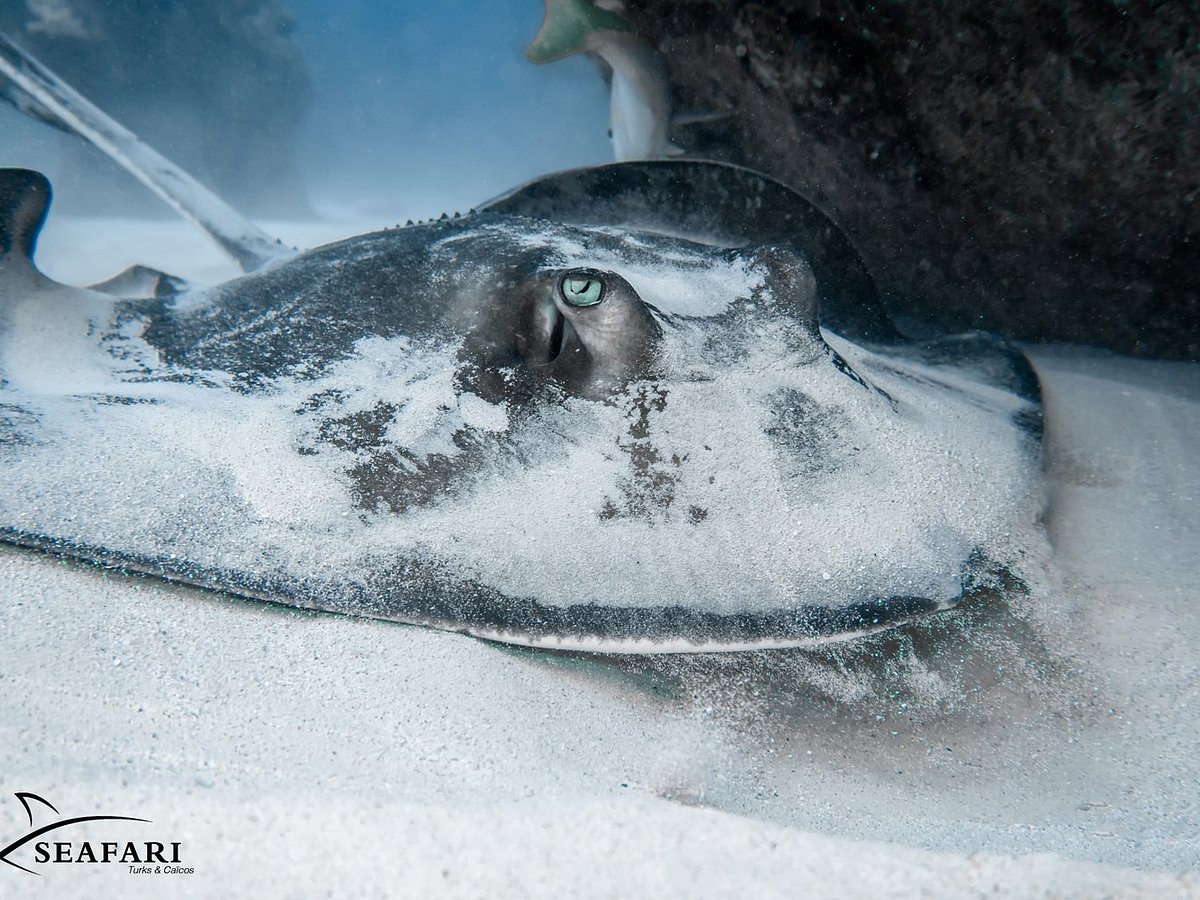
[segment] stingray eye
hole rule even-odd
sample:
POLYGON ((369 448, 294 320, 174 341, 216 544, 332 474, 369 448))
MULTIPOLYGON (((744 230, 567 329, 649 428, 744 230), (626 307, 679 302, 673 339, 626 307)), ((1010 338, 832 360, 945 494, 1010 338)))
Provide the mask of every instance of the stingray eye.
POLYGON ((565 302, 575 307, 586 307, 596 305, 603 299, 604 291, 604 285, 602 281, 597 275, 590 273, 575 273, 566 275, 561 279, 559 287, 560 293, 565 302))

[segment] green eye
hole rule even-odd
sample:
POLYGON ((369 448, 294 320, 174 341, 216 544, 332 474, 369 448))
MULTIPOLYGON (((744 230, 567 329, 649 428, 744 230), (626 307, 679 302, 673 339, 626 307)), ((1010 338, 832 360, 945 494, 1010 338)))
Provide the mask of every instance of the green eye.
POLYGON ((560 293, 565 302, 575 307, 584 307, 596 305, 602 300, 604 292, 604 286, 599 277, 593 274, 578 274, 564 276, 560 282, 560 293))

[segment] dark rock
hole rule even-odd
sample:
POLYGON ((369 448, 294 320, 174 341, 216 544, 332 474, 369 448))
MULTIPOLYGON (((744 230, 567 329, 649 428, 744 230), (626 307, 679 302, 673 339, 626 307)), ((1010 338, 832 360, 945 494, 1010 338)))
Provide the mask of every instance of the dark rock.
POLYGON ((1200 2, 1127 3, 1116 0, 967 0, 953 3, 860 2, 856 0, 783 0, 767 4, 738 0, 630 0, 626 7, 639 32, 667 55, 679 108, 732 109, 734 115, 675 135, 691 153, 759 167, 808 194, 847 229, 874 269, 895 314, 948 328, 983 328, 1028 339, 1085 342, 1135 354, 1198 359, 1200 350, 1200 2))

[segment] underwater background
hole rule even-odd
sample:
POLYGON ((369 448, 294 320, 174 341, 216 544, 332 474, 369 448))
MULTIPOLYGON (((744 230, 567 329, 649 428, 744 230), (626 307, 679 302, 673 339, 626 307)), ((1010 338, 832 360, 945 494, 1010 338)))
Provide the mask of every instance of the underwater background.
MULTIPOLYGON (((761 168, 808 194, 849 231, 907 325, 992 330, 1026 339, 1046 394, 1046 543, 1028 554, 1029 590, 864 640, 805 651, 621 659, 508 650, 453 634, 246 602, 0 547, 0 844, 27 828, 14 791, 38 791, 69 813, 113 812, 154 818, 157 836, 179 836, 196 876, 169 886, 196 896, 360 891, 367 896, 839 896, 1193 896, 1200 892, 1200 628, 1194 583, 1200 567, 1200 267, 1195 245, 1200 234, 1200 3, 1067 0, 925 4, 806 0, 632 0, 622 5, 637 33, 664 55, 677 109, 723 114, 672 136, 685 150, 761 168)), ((0 26, 232 203, 299 246, 473 205, 548 170, 609 161, 609 92, 599 66, 579 55, 536 67, 522 57, 544 14, 541 1, 320 3, 316 0, 0 0, 0 26)), ((60 280, 83 284, 135 261, 214 283, 233 274, 231 264, 134 180, 82 142, 0 103, 0 163, 44 170, 57 191, 38 262, 60 280)), ((161 896, 166 882, 62 865, 44 879, 53 896, 161 896)))
MULTIPOLYGON (((423 217, 474 205, 543 172, 610 160, 607 90, 594 65, 579 56, 545 68, 527 63, 522 51, 536 32, 544 10, 531 0, 421 2, 369 0, 332 4, 302 0, 291 3, 35 3, 7 0, 0 4, 0 28, 25 37, 24 44, 104 109, 248 214, 423 217)), ((5 106, 0 113, 7 163, 34 165, 51 176, 66 211, 168 213, 127 174, 70 135, 49 129, 5 106)))

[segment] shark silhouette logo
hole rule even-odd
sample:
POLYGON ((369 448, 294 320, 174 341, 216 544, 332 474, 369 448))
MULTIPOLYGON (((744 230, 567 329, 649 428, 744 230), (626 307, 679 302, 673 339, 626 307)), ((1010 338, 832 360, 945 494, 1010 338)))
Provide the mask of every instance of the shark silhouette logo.
MULTIPOLYGON (((55 806, 45 799, 31 792, 17 792, 15 796, 23 806, 28 817, 30 830, 25 834, 0 850, 0 861, 21 870, 36 875, 40 874, 14 861, 9 856, 33 841, 37 849, 39 862, 50 861, 50 853, 44 849, 49 845, 36 842, 39 837, 86 822, 107 821, 150 822, 146 819, 126 816, 96 815, 63 818, 34 829, 34 813, 31 801, 50 810, 56 815, 61 815, 55 806)), ((89 842, 83 842, 77 846, 68 842, 55 842, 56 862, 74 861, 107 862, 118 860, 109 859, 110 854, 108 848, 118 848, 116 843, 101 844, 101 853, 99 858, 89 842), (72 848, 67 852, 71 859, 63 859, 61 854, 64 846, 72 848)), ((138 856, 133 862, 139 862, 143 859, 138 856)))

